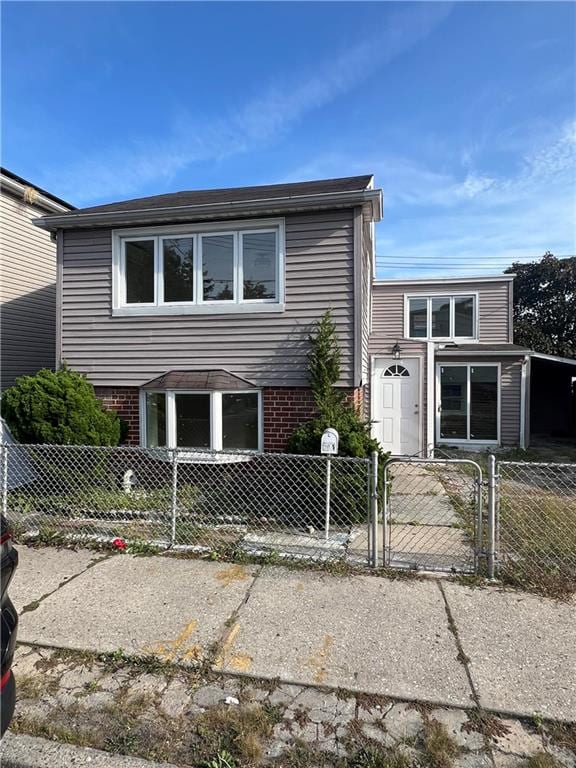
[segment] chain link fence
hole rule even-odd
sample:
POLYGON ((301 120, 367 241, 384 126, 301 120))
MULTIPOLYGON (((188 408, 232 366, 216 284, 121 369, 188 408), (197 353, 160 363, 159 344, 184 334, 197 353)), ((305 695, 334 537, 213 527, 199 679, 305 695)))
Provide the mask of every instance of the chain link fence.
POLYGON ((553 589, 556 583, 559 587, 576 588, 576 464, 499 461, 497 465, 496 490, 496 548, 498 563, 498 574, 508 581, 533 588, 538 587, 553 589))
POLYGON ((371 494, 371 459, 209 451, 10 444, 2 446, 2 510, 20 536, 80 543, 112 543, 118 539, 134 550, 146 547, 198 552, 244 553, 260 556, 274 553, 283 558, 325 560, 344 559, 368 565, 369 523, 371 494))

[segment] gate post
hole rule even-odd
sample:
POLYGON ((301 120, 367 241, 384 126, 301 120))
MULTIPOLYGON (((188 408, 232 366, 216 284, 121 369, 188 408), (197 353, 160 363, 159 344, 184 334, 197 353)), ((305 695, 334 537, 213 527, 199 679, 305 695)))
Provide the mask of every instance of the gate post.
POLYGON ((370 524, 371 536, 369 536, 369 540, 371 547, 369 561, 372 567, 376 569, 379 565, 378 536, 378 468, 379 456, 377 451, 373 451, 371 457, 371 485, 370 508, 370 524))
POLYGON ((172 449, 172 477, 171 500, 171 534, 170 547, 174 546, 176 542, 177 503, 177 483, 178 461, 177 449, 172 449))
POLYGON ((8 447, 6 443, 0 444, 1 466, 2 467, 1 474, 1 487, 2 491, 1 502, 1 507, 2 515, 6 518, 7 508, 8 478, 8 447))
POLYGON ((496 536, 496 460, 494 455, 490 454, 488 458, 488 509, 487 532, 487 574, 489 579, 494 579, 495 574, 496 536))
POLYGON ((389 566, 390 556, 390 530, 388 522, 389 518, 389 491, 388 468, 389 459, 384 463, 383 472, 383 486, 382 493, 383 495, 382 508, 383 552, 383 566, 385 567, 389 566))

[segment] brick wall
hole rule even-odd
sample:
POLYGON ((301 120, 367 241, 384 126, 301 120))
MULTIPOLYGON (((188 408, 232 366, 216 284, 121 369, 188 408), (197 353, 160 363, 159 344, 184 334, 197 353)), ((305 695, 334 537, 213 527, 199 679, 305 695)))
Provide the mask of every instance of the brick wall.
POLYGON ((264 425, 264 451, 284 451, 288 439, 298 425, 313 418, 316 412, 312 391, 306 388, 265 388, 262 395, 263 399, 264 425))
POLYGON ((128 425, 128 433, 124 444, 133 445, 139 445, 139 389, 135 387, 120 387, 116 388, 108 387, 95 387, 95 394, 101 401, 107 410, 115 411, 128 425))
MULTIPOLYGON (((264 451, 282 451, 286 450, 287 441, 298 425, 311 419, 316 415, 316 410, 312 391, 307 388, 264 388, 263 393, 264 431, 264 451)), ((352 402, 359 412, 363 415, 364 405, 364 388, 357 388, 347 393, 347 399, 352 402)))

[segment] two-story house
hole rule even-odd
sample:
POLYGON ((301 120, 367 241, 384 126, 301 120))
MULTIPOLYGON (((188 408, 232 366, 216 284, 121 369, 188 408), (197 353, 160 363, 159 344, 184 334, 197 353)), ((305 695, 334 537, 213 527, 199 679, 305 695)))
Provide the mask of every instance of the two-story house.
POLYGON ((341 387, 373 423, 372 429, 384 448, 396 454, 424 454, 437 445, 483 446, 528 444, 530 352, 512 344, 512 276, 426 280, 375 280, 375 224, 382 217, 382 194, 368 175, 322 181, 166 194, 44 216, 35 223, 55 234, 57 245, 57 352, 59 360, 86 374, 104 403, 118 412, 129 424, 128 442, 141 445, 225 449, 282 450, 295 427, 313 415, 314 405, 307 379, 308 337, 316 321, 330 308, 336 323, 342 354, 341 387))

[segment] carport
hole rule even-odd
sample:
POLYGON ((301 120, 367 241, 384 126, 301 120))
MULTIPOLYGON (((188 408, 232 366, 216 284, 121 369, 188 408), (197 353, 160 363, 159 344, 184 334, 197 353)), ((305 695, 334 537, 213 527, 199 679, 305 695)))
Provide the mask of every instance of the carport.
POLYGON ((576 443, 576 359, 563 358, 531 351, 529 367, 529 435, 531 444, 549 440, 565 440, 576 443))

